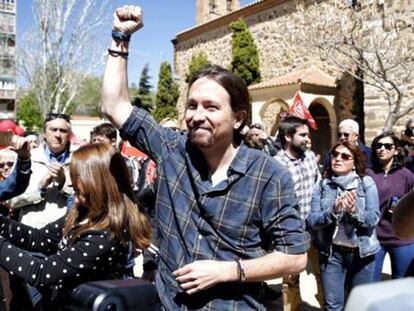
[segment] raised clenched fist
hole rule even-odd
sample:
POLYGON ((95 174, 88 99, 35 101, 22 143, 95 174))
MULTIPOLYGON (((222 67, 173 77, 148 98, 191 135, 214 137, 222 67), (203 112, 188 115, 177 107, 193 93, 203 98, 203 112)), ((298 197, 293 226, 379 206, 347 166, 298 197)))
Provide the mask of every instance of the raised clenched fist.
POLYGON ((120 32, 130 35, 137 31, 139 29, 143 27, 143 14, 141 8, 137 6, 124 6, 117 9, 114 15, 114 22, 113 29, 120 32))

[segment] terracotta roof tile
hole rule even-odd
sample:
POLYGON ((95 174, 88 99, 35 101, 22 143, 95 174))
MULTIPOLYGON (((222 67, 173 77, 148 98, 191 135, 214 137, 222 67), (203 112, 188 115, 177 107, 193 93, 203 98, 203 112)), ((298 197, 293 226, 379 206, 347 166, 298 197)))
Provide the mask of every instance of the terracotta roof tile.
POLYGON ((310 67, 312 68, 303 69, 292 72, 285 75, 281 76, 258 83, 250 86, 248 90, 255 90, 273 87, 291 85, 300 83, 332 88, 336 88, 336 82, 334 78, 324 73, 315 67, 310 67))

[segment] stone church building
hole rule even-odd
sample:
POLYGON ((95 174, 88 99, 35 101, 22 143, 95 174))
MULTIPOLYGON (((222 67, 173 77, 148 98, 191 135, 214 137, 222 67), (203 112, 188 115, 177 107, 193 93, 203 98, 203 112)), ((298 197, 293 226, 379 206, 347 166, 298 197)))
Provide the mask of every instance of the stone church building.
MULTIPOLYGON (((180 96, 177 108, 180 116, 183 116, 187 87, 185 80, 192 55, 202 52, 207 56, 210 62, 227 68, 231 61, 232 55, 231 51, 232 33, 228 25, 241 17, 245 20, 252 35, 259 53, 262 82, 249 86, 252 104, 252 122, 263 124, 272 136, 276 133, 279 123, 279 113, 286 110, 293 101, 295 93, 299 91, 302 98, 318 125, 318 131, 311 131, 313 147, 318 153, 325 153, 337 139, 337 128, 340 121, 347 118, 353 118, 353 98, 356 86, 354 78, 342 72, 327 60, 322 61, 317 53, 291 46, 284 39, 284 29, 295 23, 292 14, 297 8, 297 1, 287 0, 260 0, 240 8, 240 0, 196 0, 196 26, 177 34, 173 41, 174 47, 174 68, 180 90, 180 96)), ((365 88, 364 120, 365 132, 361 133, 368 143, 380 132, 385 119, 385 109, 378 106, 380 102, 373 89, 365 88)), ((406 119, 402 119, 399 129, 406 119)))

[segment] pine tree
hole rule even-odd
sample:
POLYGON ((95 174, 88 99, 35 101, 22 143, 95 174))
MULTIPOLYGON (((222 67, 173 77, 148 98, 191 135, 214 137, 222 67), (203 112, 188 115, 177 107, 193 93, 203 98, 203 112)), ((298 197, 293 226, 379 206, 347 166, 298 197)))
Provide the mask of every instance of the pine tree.
POLYGON ((132 104, 141 108, 147 111, 147 112, 151 112, 153 108, 153 100, 151 94, 151 90, 152 86, 149 81, 151 78, 148 73, 149 71, 149 66, 150 65, 146 64, 143 69, 141 73, 141 75, 139 83, 137 96, 133 99, 132 104))
POLYGON ((159 121, 166 117, 175 118, 177 117, 176 106, 177 100, 179 96, 178 86, 176 82, 173 80, 171 67, 168 62, 161 63, 158 85, 158 90, 156 96, 156 107, 153 115, 156 120, 159 121))
POLYGON ((251 34, 248 29, 245 20, 240 19, 230 24, 230 26, 233 32, 232 39, 232 58, 230 70, 233 72, 245 81, 247 85, 260 82, 261 77, 260 70, 258 51, 251 34))
POLYGON ((210 63, 206 55, 202 52, 197 54, 192 55, 192 56, 189 67, 188 73, 186 76, 186 82, 188 83, 191 79, 191 77, 202 69, 206 66, 210 64, 210 63))

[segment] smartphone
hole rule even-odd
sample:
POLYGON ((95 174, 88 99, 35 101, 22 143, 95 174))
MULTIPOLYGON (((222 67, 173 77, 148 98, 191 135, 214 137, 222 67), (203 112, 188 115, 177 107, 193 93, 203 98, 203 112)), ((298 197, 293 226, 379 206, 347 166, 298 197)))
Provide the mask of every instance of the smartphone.
POLYGON ((5 132, 1 131, 0 134, 0 145, 3 146, 12 146, 13 144, 12 140, 14 133, 10 131, 5 132))

